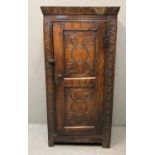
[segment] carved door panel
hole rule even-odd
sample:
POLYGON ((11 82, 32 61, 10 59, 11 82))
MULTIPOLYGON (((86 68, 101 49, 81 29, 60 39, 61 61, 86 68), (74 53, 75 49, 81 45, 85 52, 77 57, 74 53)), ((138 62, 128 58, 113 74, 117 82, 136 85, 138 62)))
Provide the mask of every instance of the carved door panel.
POLYGON ((53 22, 53 43, 54 47, 55 67, 55 73, 56 95, 55 99, 56 105, 56 129, 59 135, 77 135, 98 134, 102 134, 102 120, 103 114, 104 78, 105 53, 104 44, 103 46, 104 38, 104 34, 107 32, 108 24, 106 21, 73 21, 57 22, 53 22))

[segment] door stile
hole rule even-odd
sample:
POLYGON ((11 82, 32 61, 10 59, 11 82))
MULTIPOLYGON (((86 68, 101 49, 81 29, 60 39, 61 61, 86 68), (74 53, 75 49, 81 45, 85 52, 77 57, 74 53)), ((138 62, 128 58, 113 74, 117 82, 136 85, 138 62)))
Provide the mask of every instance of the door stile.
POLYGON ((55 62, 55 77, 56 95, 56 127, 58 134, 61 133, 62 129, 63 129, 64 115, 64 104, 60 103, 63 101, 64 95, 64 72, 63 74, 64 70, 63 57, 64 57, 63 50, 63 31, 63 23, 61 22, 53 22, 53 30, 54 34, 53 36, 54 48, 55 62))

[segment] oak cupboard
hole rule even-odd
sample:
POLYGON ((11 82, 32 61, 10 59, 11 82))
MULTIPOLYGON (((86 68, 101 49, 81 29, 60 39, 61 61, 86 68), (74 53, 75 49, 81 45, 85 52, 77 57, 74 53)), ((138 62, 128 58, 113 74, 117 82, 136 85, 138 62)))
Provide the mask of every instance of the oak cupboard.
POLYGON ((47 108, 48 128, 48 138, 49 146, 53 146, 56 143, 95 143, 102 144, 102 147, 110 148, 111 131, 113 96, 114 69, 116 46, 117 16, 120 7, 40 7, 44 16, 44 47, 45 59, 46 81, 47 108))

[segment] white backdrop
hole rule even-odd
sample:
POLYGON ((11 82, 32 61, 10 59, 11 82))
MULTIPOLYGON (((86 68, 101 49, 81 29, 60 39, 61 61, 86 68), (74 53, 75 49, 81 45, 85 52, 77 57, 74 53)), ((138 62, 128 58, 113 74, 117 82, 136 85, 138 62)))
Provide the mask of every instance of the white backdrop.
POLYGON ((126 124, 126 81, 125 83, 126 77, 125 78, 126 72, 126 59, 125 61, 126 55, 126 9, 124 0, 106 0, 105 2, 102 0, 45 0, 29 0, 29 9, 28 24, 29 28, 28 33, 29 52, 28 57, 29 61, 28 62, 28 96, 29 108, 28 106, 29 123, 47 123, 46 114, 46 106, 45 83, 45 72, 44 68, 43 39, 43 16, 40 9, 40 6, 119 6, 121 7, 120 11, 118 15, 118 21, 117 44, 116 62, 115 71, 114 100, 113 113, 113 126, 125 126, 126 124))

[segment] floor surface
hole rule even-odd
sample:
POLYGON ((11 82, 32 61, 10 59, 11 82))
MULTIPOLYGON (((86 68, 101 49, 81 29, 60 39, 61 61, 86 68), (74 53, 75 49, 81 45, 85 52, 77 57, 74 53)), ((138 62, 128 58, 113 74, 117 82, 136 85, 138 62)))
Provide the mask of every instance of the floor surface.
POLYGON ((29 124, 29 155, 125 155, 126 137, 126 133, 125 135, 126 128, 122 127, 114 127, 113 126, 112 131, 111 148, 109 149, 103 148, 100 146, 80 145, 58 145, 58 144, 53 147, 48 147, 47 136, 47 126, 44 124, 29 124))

